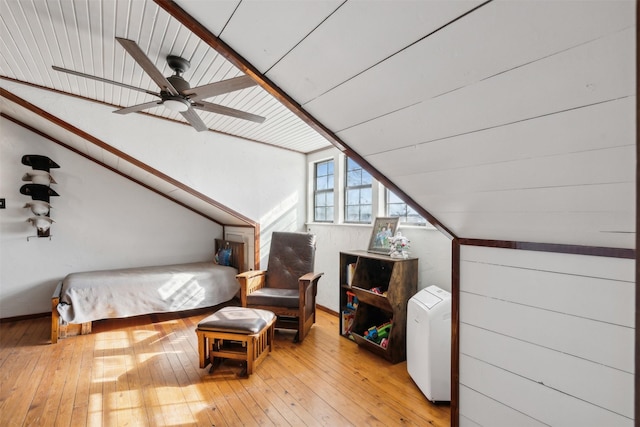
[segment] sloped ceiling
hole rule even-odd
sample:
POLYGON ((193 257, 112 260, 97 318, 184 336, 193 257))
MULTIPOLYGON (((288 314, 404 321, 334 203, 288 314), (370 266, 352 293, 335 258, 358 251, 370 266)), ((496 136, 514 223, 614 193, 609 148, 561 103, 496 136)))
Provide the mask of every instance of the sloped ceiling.
MULTIPOLYGON (((635 1, 374 1, 273 1, 135 0, 2 2, 2 59, 0 75, 123 107, 143 101, 138 93, 60 76, 50 69, 53 64, 143 87, 154 85, 113 42, 115 35, 134 39, 164 73, 165 55, 178 53, 192 60, 192 86, 248 73, 260 86, 210 100, 268 117, 262 126, 212 115, 203 117, 212 129, 304 152, 314 151, 333 142, 371 169, 385 184, 401 192, 446 234, 469 238, 629 248, 635 246, 635 1), (217 37, 242 57, 228 60, 212 51, 217 37)), ((162 110, 151 112, 179 121, 162 110)))

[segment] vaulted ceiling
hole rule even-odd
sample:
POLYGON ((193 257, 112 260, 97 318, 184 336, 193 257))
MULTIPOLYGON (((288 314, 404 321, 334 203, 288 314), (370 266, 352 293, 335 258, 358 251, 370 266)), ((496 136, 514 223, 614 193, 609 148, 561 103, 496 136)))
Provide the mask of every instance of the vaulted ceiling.
MULTIPOLYGON (((248 74, 257 85, 206 100, 266 117, 262 125, 209 112, 197 112, 209 129, 305 153, 334 144, 367 166, 388 186, 401 193, 445 233, 457 237, 629 248, 635 247, 635 123, 636 101, 635 61, 635 1, 607 1, 381 1, 97 0, 2 0, 0 84, 22 82, 108 104, 117 109, 157 99, 145 93, 55 71, 53 65, 152 91, 159 88, 114 38, 132 39, 165 77, 171 74, 165 56, 174 54, 190 60, 191 68, 183 75, 194 87, 248 74)), ((183 116, 158 106, 147 113, 182 122, 183 116)), ((184 133, 196 131, 184 125, 184 133)))

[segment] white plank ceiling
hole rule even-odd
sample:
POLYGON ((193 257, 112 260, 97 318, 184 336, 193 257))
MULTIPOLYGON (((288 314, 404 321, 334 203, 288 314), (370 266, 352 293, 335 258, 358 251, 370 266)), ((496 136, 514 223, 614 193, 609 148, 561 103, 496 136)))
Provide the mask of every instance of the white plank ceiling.
MULTIPOLYGON (((635 75, 636 5, 633 0, 477 1, 416 0, 394 1, 238 1, 176 0, 176 4, 208 31, 222 40, 250 64, 260 85, 208 100, 268 117, 262 125, 208 113, 200 115, 210 129, 306 153, 330 145, 301 118, 306 112, 458 237, 628 248, 635 247, 635 75), (279 89, 301 107, 293 113, 270 94, 279 89)), ((1 0, 0 75, 121 107, 149 101, 143 93, 57 73, 50 68, 53 64, 155 91, 154 84, 113 39, 117 36, 134 40, 165 75, 171 74, 164 59, 169 53, 190 59, 192 66, 185 76, 194 86, 242 75, 238 69, 151 0, 29 0, 1 0)), ((157 107, 150 113, 177 120, 182 118, 157 107)))

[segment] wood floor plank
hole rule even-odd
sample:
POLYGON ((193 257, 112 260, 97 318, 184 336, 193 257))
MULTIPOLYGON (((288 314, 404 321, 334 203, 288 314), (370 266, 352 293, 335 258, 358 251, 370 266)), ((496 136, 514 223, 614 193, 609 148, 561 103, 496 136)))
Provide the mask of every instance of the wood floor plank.
POLYGON ((283 377, 277 376, 271 376, 265 380, 265 381, 274 393, 281 398, 283 402, 287 404, 298 419, 300 419, 301 425, 308 426, 321 426, 322 424, 316 420, 308 410, 300 405, 296 397, 287 390, 288 382, 283 377))
POLYGON ((214 411, 207 403, 205 398, 206 392, 200 385, 204 374, 200 371, 197 349, 188 344, 194 341, 195 332, 189 329, 187 324, 185 324, 186 328, 178 328, 174 330, 174 335, 175 339, 172 342, 173 347, 178 363, 184 370, 184 376, 180 376, 182 381, 180 385, 185 399, 198 425, 202 425, 209 424, 215 426, 222 426, 226 424, 218 411, 214 411))
MULTIPOLYGON (((357 358, 341 357, 342 366, 338 367, 334 364, 323 364, 324 360, 334 360, 331 349, 326 346, 320 346, 312 342, 311 345, 302 345, 298 352, 288 352, 303 365, 300 375, 323 378, 330 387, 335 387, 354 390, 355 394, 363 393, 371 398, 363 405, 372 405, 364 408, 367 413, 374 413, 374 407, 378 407, 378 417, 386 417, 381 420, 386 425, 400 423, 411 425, 422 425, 440 420, 441 416, 435 416, 424 419, 410 409, 422 406, 428 407, 432 406, 413 384, 406 371, 406 362, 395 365, 385 361, 380 361, 377 357, 366 351, 349 352, 357 358), (345 380, 344 375, 344 368, 350 369, 353 373, 353 377, 345 380), (386 370, 387 374, 379 376, 375 373, 382 369, 386 370), (387 418, 395 415, 396 420, 387 418), (317 367, 322 367, 321 371, 317 371, 317 367), (387 375, 394 371, 396 375, 387 375), (329 353, 323 354, 324 350, 329 353)), ((325 343, 330 337, 324 335, 327 331, 318 329, 313 339, 325 343)), ((345 339, 342 345, 356 346, 356 344, 345 339)))
POLYGON ((16 364, 8 364, 12 370, 11 374, 7 376, 3 375, 3 383, 1 395, 2 405, 0 405, 0 425, 8 425, 10 420, 23 419, 29 408, 34 392, 37 387, 37 382, 35 387, 28 382, 34 380, 34 370, 37 374, 36 368, 40 359, 39 354, 24 354, 19 357, 20 363, 16 364))
POLYGON ((69 361, 66 366, 62 389, 62 396, 60 400, 60 404, 55 419, 55 424, 59 426, 70 426, 76 396, 79 382, 82 356, 83 344, 85 340, 83 340, 76 345, 71 346, 69 354, 69 361))
POLYGON ((64 399, 63 392, 67 374, 70 368, 69 368, 73 351, 77 344, 70 342, 64 342, 62 351, 51 367, 50 371, 53 377, 51 386, 49 391, 49 395, 45 401, 42 419, 45 425, 56 425, 56 421, 62 405, 64 405, 64 399))
POLYGON ((273 369, 277 368, 277 364, 271 360, 270 356, 265 359, 259 372, 251 376, 251 381, 247 381, 243 382, 244 387, 251 389, 251 394, 276 425, 295 426, 304 425, 302 419, 298 417, 289 405, 269 386, 265 380, 271 377, 268 373, 273 369))
POLYGON ((292 377, 306 384, 310 382, 316 385, 314 389, 317 394, 317 399, 313 399, 313 405, 324 401, 328 405, 333 407, 339 413, 343 414, 345 420, 341 424, 346 423, 357 426, 361 425, 378 426, 395 425, 391 422, 391 417, 383 411, 377 410, 372 411, 371 408, 379 405, 376 399, 372 397, 368 390, 362 390, 359 384, 343 378, 332 379, 324 375, 319 377, 314 371, 320 371, 322 364, 317 364, 309 370, 297 360, 291 358, 286 354, 278 359, 282 364, 279 370, 293 373, 292 377), (344 400, 344 395, 351 396, 366 396, 366 398, 358 398, 355 403, 353 399, 344 400))
POLYGON ((64 339, 54 345, 48 344, 50 320, 46 318, 0 323, 0 425, 77 426, 121 425, 160 426, 184 425, 225 427, 238 426, 360 426, 391 425, 444 427, 449 425, 449 405, 433 405, 423 396, 406 371, 406 363, 391 364, 339 336, 336 316, 319 311, 317 322, 303 343, 293 344, 291 332, 277 331, 273 350, 248 378, 238 378, 239 364, 227 363, 213 373, 199 367, 195 327, 211 311, 203 310, 191 313, 155 315, 94 322, 92 334, 64 339))

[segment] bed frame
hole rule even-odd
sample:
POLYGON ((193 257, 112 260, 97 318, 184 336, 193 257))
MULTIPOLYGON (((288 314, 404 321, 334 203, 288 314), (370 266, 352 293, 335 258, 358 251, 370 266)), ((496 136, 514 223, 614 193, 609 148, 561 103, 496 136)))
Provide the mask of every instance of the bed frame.
MULTIPOLYGON (((51 343, 54 344, 60 339, 72 336, 90 334, 92 329, 92 322, 87 322, 79 324, 66 323, 61 321, 60 316, 57 310, 61 295, 63 282, 60 280, 52 296, 51 303, 52 312, 51 331, 51 343)), ((239 273, 246 270, 244 247, 244 243, 220 239, 215 239, 215 254, 221 248, 226 247, 231 248, 232 252, 230 261, 230 265, 238 269, 239 273)))

